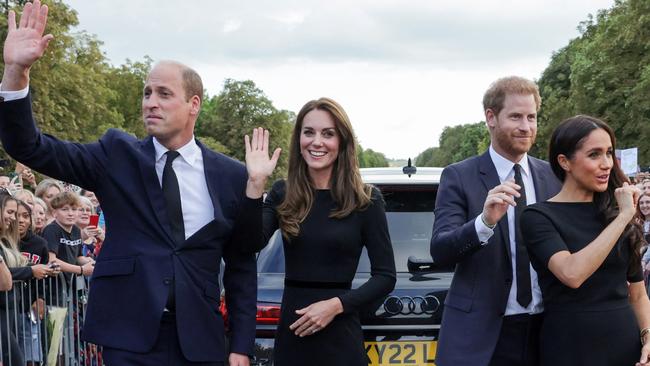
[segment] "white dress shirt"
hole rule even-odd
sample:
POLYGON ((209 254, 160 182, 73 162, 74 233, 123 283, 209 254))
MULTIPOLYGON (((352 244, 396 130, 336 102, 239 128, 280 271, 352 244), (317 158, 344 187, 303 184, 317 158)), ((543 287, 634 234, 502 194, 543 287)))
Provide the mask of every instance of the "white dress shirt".
MULTIPOLYGON (((177 177, 180 191, 185 234, 185 238, 187 239, 204 226, 214 219, 214 207, 208 189, 204 168, 202 152, 200 148, 197 144, 193 136, 191 140, 177 151, 181 155, 172 162, 172 167, 177 177)), ((155 152, 155 167, 159 182, 162 188, 162 176, 167 156, 165 154, 168 150, 154 136, 153 141, 155 152)))
MULTIPOLYGON (((511 286, 505 311, 505 315, 512 315, 524 313, 529 313, 534 314, 543 312, 543 306, 541 292, 536 271, 530 266, 532 296, 532 300, 528 307, 524 308, 517 302, 516 295, 517 286, 516 265, 516 244, 514 222, 514 206, 509 206, 507 212, 508 225, 513 282, 511 286)), ((489 152, 490 156, 496 168, 501 183, 510 180, 514 181, 514 163, 505 158, 500 155, 490 145, 489 152)), ((521 167, 522 177, 525 187, 527 204, 530 205, 536 202, 536 197, 533 180, 528 162, 528 157, 525 155, 518 163, 521 167)), ((483 245, 486 245, 491 236, 494 234, 494 230, 486 226, 479 215, 475 220, 475 226, 479 239, 483 245)))
MULTIPOLYGON (((27 86, 27 87, 21 90, 17 91, 0 91, 0 95, 4 100, 5 101, 9 101, 16 100, 24 98, 28 95, 29 90, 29 86, 27 86)), ((0 86, 1 88, 1 83, 0 86)))

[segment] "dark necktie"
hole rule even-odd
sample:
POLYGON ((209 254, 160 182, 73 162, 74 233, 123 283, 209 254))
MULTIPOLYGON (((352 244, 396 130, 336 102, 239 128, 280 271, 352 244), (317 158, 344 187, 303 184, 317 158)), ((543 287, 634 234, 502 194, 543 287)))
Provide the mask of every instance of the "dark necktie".
MULTIPOLYGON (((180 245, 185 239, 184 226, 179 186, 177 178, 172 166, 173 161, 180 155, 177 151, 170 150, 166 152, 167 157, 162 176, 162 189, 166 204, 171 227, 172 235, 177 245, 180 245)), ((175 282, 173 278, 168 284, 170 289, 166 304, 166 310, 175 311, 175 282)))
POLYGON ((523 241, 519 224, 520 220, 520 216, 527 204, 526 193, 524 184, 521 173, 521 167, 518 163, 514 165, 515 179, 515 183, 521 187, 520 192, 520 197, 515 198, 516 205, 515 208, 515 218, 514 222, 515 230, 516 252, 516 257, 517 301, 522 307, 527 307, 532 300, 530 269, 530 263, 528 253, 523 241))
POLYGON ((183 243, 185 239, 185 234, 182 210, 180 192, 178 181, 172 166, 173 161, 180 155, 177 151, 171 151, 166 152, 167 157, 162 176, 162 189, 166 204, 171 227, 172 235, 177 245, 183 243))

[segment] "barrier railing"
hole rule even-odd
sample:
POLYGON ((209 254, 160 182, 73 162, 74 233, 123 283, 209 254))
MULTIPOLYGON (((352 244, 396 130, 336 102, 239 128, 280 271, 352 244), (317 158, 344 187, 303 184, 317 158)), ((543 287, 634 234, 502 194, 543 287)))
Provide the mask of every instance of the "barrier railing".
POLYGON ((84 319, 88 296, 89 278, 67 274, 60 274, 56 277, 51 277, 40 280, 14 281, 12 290, 0 293, 0 353, 3 366, 43 365, 54 366, 102 366, 101 348, 90 343, 82 342, 80 334, 84 319))

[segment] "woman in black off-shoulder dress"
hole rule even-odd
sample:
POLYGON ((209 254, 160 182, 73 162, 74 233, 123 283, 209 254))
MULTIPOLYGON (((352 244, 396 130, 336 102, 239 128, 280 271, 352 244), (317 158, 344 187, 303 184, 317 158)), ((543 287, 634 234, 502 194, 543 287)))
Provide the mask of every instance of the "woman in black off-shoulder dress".
POLYGON ((541 366, 632 366, 639 363, 646 366, 650 349, 650 304, 643 282, 641 267, 640 248, 643 242, 642 231, 635 218, 640 190, 628 183, 613 154, 615 141, 612 130, 604 122, 588 116, 576 116, 561 123, 551 137, 549 160, 555 174, 563 183, 561 191, 547 202, 540 202, 527 207, 521 217, 522 234, 530 255, 532 265, 537 271, 544 302, 544 319, 540 336, 541 366))
POLYGON ((395 264, 381 194, 378 190, 362 183, 356 158, 354 137, 348 118, 342 108, 331 99, 322 98, 307 103, 298 114, 291 142, 287 180, 276 182, 266 198, 264 206, 264 233, 267 240, 278 227, 283 233, 286 273, 280 322, 276 336, 274 360, 276 366, 309 365, 366 366, 367 362, 358 312, 362 306, 386 295, 392 290, 395 282, 395 264), (366 247, 371 265, 371 278, 355 290, 350 288, 363 247, 366 247))

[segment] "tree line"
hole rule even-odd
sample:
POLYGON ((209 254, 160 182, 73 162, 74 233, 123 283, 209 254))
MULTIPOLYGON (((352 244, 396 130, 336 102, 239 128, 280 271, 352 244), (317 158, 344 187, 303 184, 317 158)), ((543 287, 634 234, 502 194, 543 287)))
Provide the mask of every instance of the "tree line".
MULTIPOLYGON (((78 24, 77 12, 59 0, 45 1, 49 7, 48 32, 54 35, 44 56, 33 67, 30 83, 30 92, 33 103, 34 115, 41 130, 63 139, 81 142, 96 141, 108 128, 119 128, 141 138, 146 135, 141 115, 142 92, 146 77, 154 61, 146 56, 140 61, 127 60, 124 64, 117 66, 111 65, 102 50, 103 43, 95 36, 83 31, 72 31, 78 24)), ((201 111, 195 127, 195 134, 199 140, 211 148, 243 161, 244 157, 243 135, 250 134, 254 127, 263 126, 271 131, 273 148, 282 147, 283 153, 271 181, 286 176, 290 138, 296 117, 294 112, 276 108, 271 101, 253 81, 226 79, 218 95, 211 96, 205 93, 201 111)), ((379 166, 388 166, 388 161, 383 154, 358 146, 358 157, 362 167, 379 166)), ((10 8, 19 11, 27 0, 5 0, 0 7, 5 15, 10 8)), ((7 29, 7 16, 0 19, 0 39, 5 40, 7 29)), ((0 158, 8 158, 2 149, 0 158)))
MULTIPOLYGON (((530 154, 546 160, 549 138, 554 128, 565 119, 578 114, 588 114, 606 121, 614 129, 617 139, 617 148, 639 147, 638 163, 642 166, 649 166, 650 160, 650 0, 617 0, 611 8, 599 11, 595 16, 591 15, 577 26, 581 34, 553 54, 550 62, 537 81, 542 99, 542 105, 539 113, 537 141, 530 154)), ((485 151, 490 142, 484 122, 458 126, 445 128, 439 139, 439 146, 427 149, 416 157, 416 165, 445 166, 485 151)))

